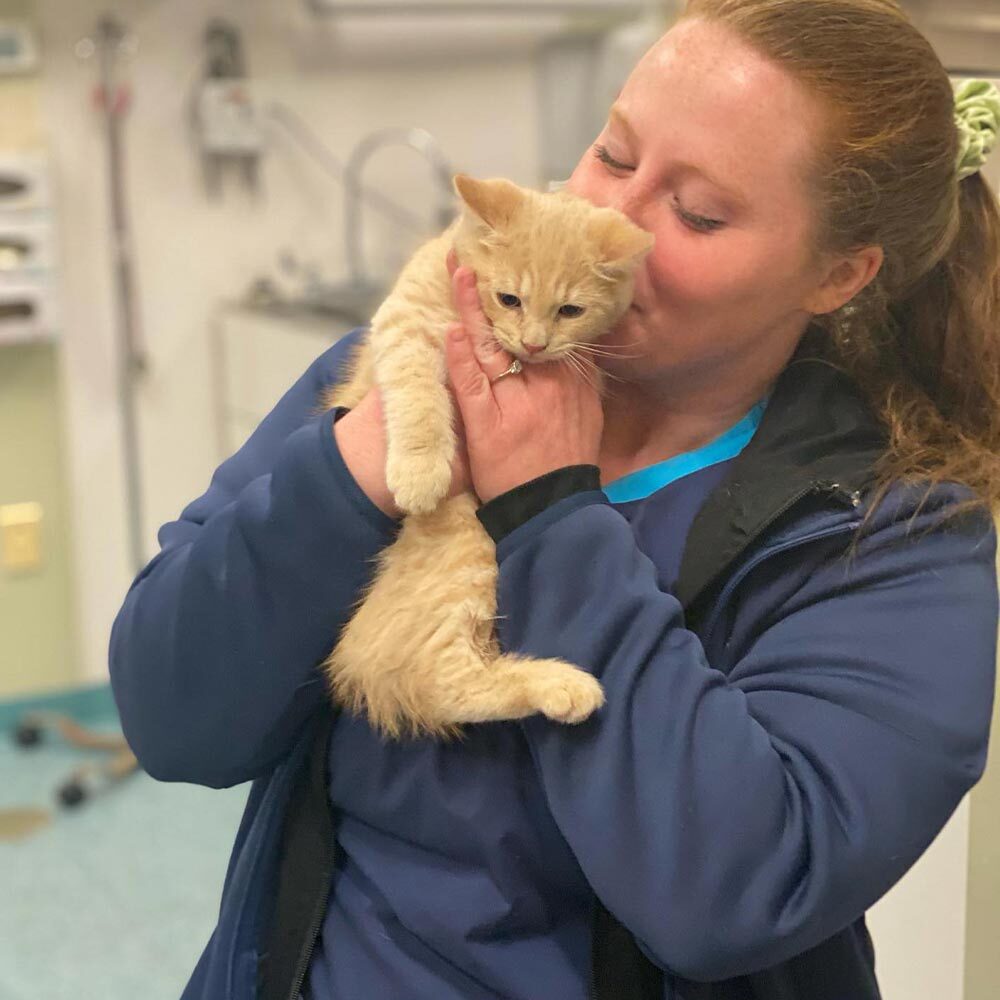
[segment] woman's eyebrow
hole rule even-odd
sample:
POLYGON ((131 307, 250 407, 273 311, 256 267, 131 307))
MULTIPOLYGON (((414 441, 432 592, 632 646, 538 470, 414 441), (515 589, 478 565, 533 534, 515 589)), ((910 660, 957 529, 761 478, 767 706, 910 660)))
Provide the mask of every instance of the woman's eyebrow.
MULTIPOLYGON (((735 201, 740 208, 749 208, 748 198, 739 190, 722 181, 701 166, 685 161, 678 161, 675 165, 685 173, 696 174, 701 176, 727 196, 735 201)), ((608 116, 609 122, 618 126, 633 144, 637 143, 637 132, 619 106, 616 104, 611 106, 608 116)))
POLYGON ((609 121, 618 125, 628 136, 633 142, 636 138, 636 134, 634 129, 629 121, 616 103, 610 107, 608 117, 609 121))

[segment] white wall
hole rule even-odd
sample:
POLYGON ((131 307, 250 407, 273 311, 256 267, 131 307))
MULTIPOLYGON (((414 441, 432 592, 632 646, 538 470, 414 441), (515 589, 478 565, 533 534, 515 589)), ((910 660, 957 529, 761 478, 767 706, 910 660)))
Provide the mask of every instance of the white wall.
MULTIPOLYGON (((377 60, 378 24, 338 42, 334 28, 314 21, 301 4, 261 0, 179 0, 109 4, 106 0, 40 0, 44 60, 44 107, 53 158, 62 258, 65 329, 64 361, 82 655, 81 674, 85 679, 104 679, 109 628, 133 574, 128 555, 122 450, 114 362, 115 305, 112 292, 105 163, 100 121, 90 102, 98 67, 73 55, 76 41, 92 33, 98 13, 112 7, 133 25, 139 48, 131 66, 134 100, 127 126, 128 202, 133 224, 140 318, 151 366, 139 399, 146 555, 155 554, 155 531, 205 489, 216 462, 208 355, 209 316, 219 300, 240 294, 253 276, 274 270, 279 248, 288 247, 324 263, 329 277, 343 277, 340 189, 291 144, 278 143, 264 159, 262 194, 256 203, 235 186, 217 203, 207 199, 189 138, 186 102, 202 64, 201 38, 207 18, 223 14, 242 28, 249 68, 262 100, 278 99, 292 106, 343 156, 367 131, 387 125, 421 125, 437 136, 458 169, 536 184, 537 138, 532 64, 526 48, 481 39, 474 59, 463 48, 442 46, 428 58, 412 51, 401 65, 398 32, 392 43, 398 58, 377 60)), ((373 161, 370 181, 419 206, 428 200, 427 170, 414 153, 389 151, 373 161)))
POLYGON ((962 1000, 965 969, 966 903, 969 851, 969 801, 967 797, 942 832, 925 854, 900 882, 868 914, 869 927, 876 949, 876 970, 885 1000, 962 1000))

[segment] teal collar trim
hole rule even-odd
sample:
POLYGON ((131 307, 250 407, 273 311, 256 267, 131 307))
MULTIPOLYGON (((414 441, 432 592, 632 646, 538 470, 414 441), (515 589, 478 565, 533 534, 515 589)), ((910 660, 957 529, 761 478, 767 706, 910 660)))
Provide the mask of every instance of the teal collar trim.
POLYGON ((618 504, 644 499, 678 479, 708 467, 734 458, 744 449, 756 432, 767 404, 766 398, 753 407, 747 415, 714 440, 700 448, 628 474, 601 488, 611 503, 618 504))

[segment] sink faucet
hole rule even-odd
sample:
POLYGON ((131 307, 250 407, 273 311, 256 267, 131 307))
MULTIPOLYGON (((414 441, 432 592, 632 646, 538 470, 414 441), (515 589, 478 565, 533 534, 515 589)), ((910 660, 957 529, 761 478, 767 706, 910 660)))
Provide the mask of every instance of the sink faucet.
POLYGON ((443 230, 455 216, 452 182, 453 170, 436 139, 426 130, 419 128, 384 128, 371 133, 363 138, 353 150, 347 162, 344 173, 344 224, 346 257, 351 281, 361 288, 369 288, 374 284, 367 275, 362 257, 361 207, 362 203, 362 173, 372 154, 383 147, 402 144, 421 154, 428 163, 440 188, 441 196, 436 213, 436 223, 443 230))

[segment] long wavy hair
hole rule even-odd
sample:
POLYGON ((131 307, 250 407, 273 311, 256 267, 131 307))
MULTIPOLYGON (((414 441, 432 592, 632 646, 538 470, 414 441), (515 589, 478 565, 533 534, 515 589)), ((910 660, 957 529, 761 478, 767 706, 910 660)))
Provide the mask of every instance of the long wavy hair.
POLYGON ((751 47, 786 70, 826 107, 828 127, 817 152, 813 173, 816 201, 815 250, 836 253, 879 244, 886 255, 880 274, 859 296, 835 313, 814 318, 828 333, 832 358, 856 380, 887 427, 889 446, 878 467, 880 492, 894 481, 959 482, 971 488, 981 502, 995 508, 1000 497, 1000 212, 996 196, 980 173, 959 182, 956 167, 958 144, 952 84, 935 51, 894 0, 690 0, 683 16, 724 24, 751 47))

